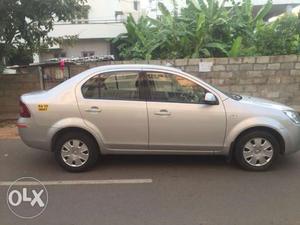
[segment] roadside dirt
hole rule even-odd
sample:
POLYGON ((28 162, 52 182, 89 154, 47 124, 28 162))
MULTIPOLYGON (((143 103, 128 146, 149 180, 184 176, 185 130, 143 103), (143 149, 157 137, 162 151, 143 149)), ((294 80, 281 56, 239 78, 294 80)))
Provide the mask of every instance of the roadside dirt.
POLYGON ((16 125, 16 120, 3 120, 1 121, 0 122, 0 139, 18 139, 19 137, 16 125))

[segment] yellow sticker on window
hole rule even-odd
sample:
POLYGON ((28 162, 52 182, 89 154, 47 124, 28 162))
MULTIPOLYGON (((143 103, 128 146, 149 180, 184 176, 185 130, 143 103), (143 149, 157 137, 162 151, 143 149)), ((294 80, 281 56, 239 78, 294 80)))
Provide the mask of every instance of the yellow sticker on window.
POLYGON ((47 111, 48 109, 48 104, 38 104, 38 110, 41 111, 47 111))

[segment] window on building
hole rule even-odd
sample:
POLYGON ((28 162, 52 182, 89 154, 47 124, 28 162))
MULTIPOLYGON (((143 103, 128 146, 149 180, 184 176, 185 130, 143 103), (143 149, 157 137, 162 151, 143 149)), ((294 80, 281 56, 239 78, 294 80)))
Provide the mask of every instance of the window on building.
POLYGON ((139 9, 140 11, 140 2, 136 0, 132 3, 134 3, 134 10, 138 11, 139 9))
POLYGON ((54 54, 54 58, 65 58, 66 56, 66 52, 55 52, 54 54))
POLYGON ((90 57, 95 55, 95 52, 93 51, 82 51, 81 53, 82 57, 90 57))
POLYGON ((124 13, 121 11, 115 11, 115 20, 120 21, 124 19, 124 13))

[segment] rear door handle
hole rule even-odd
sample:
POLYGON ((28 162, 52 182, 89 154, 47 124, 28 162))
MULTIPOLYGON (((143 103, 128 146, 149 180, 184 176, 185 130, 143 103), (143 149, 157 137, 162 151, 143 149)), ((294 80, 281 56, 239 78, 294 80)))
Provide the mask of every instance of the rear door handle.
POLYGON ((171 114, 168 110, 164 109, 162 109, 158 112, 153 113, 156 115, 163 116, 170 116, 171 114))
POLYGON ((100 107, 95 106, 94 106, 90 107, 91 108, 84 110, 87 112, 96 112, 97 113, 102 111, 102 110, 98 108, 100 107))

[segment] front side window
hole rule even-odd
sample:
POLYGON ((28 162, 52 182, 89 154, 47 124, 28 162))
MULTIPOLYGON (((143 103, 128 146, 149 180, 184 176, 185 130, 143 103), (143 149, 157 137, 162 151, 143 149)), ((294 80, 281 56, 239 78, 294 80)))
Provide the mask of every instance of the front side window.
POLYGON ((152 101, 168 102, 189 103, 194 103, 196 104, 201 103, 205 103, 204 98, 205 100, 205 96, 206 90, 194 82, 183 77, 177 75, 169 74, 158 72, 148 72, 147 75, 149 81, 149 85, 151 96, 152 101))
POLYGON ((86 82, 83 85, 81 89, 84 98, 93 99, 100 99, 123 100, 140 100, 139 89, 139 76, 138 72, 112 72, 110 73, 106 73, 97 75, 91 78, 86 82))

